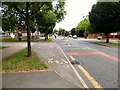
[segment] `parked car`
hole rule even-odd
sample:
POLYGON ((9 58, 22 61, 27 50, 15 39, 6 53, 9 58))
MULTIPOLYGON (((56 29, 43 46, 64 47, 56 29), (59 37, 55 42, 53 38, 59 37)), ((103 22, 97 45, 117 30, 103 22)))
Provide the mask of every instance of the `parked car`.
POLYGON ((6 36, 6 34, 2 29, 0 26, 0 37, 2 37, 6 36))
POLYGON ((6 36, 5 32, 0 32, 0 37, 2 37, 6 36))
POLYGON ((73 35, 73 39, 77 39, 77 35, 73 35))
POLYGON ((98 36, 97 39, 100 40, 102 39, 102 36, 98 36))

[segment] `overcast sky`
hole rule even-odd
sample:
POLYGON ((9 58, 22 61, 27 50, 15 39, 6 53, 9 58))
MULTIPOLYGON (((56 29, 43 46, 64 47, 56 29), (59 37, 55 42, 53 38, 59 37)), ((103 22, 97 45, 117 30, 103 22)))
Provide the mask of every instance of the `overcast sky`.
POLYGON ((92 5, 97 3, 97 0, 66 0, 65 3, 66 1, 66 5, 65 10, 67 11, 67 15, 65 16, 64 20, 59 23, 56 24, 55 29, 63 28, 64 29, 68 31, 69 30, 72 28, 76 27, 78 23, 82 20, 83 20, 83 16, 86 15, 88 15, 89 11, 91 11, 92 5))

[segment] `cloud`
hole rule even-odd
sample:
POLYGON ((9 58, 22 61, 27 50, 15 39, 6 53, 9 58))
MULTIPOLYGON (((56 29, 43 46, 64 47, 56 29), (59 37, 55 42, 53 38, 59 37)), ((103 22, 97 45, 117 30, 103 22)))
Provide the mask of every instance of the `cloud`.
POLYGON ((75 28, 80 21, 83 20, 83 16, 85 15, 89 15, 88 14, 91 9, 92 5, 96 3, 98 1, 96 0, 66 0, 66 6, 65 10, 67 11, 67 15, 66 15, 64 20, 59 23, 56 24, 55 28, 58 29, 61 27, 62 28, 67 29, 65 30, 70 30, 71 28, 75 28))

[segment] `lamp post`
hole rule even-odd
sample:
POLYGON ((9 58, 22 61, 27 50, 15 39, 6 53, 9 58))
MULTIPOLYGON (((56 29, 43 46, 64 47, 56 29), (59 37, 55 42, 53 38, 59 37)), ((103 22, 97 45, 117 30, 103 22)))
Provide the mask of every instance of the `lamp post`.
POLYGON ((64 40, 65 38, 66 30, 64 30, 64 40))
POLYGON ((86 17, 85 19, 85 39, 86 37, 86 17))
POLYGON ((86 20, 87 16, 84 15, 83 17, 85 22, 85 30, 84 34, 85 40, 87 38, 86 31, 86 20))

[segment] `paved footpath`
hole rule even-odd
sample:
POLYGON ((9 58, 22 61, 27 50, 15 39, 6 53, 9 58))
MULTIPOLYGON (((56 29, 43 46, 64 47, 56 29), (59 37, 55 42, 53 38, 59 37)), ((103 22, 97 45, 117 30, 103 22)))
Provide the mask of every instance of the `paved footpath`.
POLYGON ((0 43, 0 45, 8 47, 3 49, 4 50, 0 50, 0 52, 2 55, 2 59, 3 59, 13 54, 26 47, 27 47, 27 44, 24 42, 11 42, 13 43, 9 42, 4 42, 0 43))
MULTIPOLYGON (((14 73, 3 73, 2 76, 2 87, 5 88, 83 88, 83 87, 78 79, 76 75, 69 64, 64 55, 55 43, 50 43, 34 42, 32 45, 32 50, 35 51, 40 58, 42 57, 45 61, 53 70, 49 71, 30 72, 14 73)), ((2 59, 6 58, 8 56, 13 54, 26 47, 26 43, 3 43, 3 46, 11 46, 8 48, 6 48, 2 50, 3 55, 2 59)))
POLYGON ((37 53, 38 57, 40 57, 56 72, 57 72, 58 75, 69 81, 78 86, 82 88, 84 87, 83 82, 81 84, 81 78, 82 77, 78 76, 78 74, 74 68, 71 64, 70 62, 66 57, 64 53, 61 49, 57 44, 52 42, 53 43, 46 43, 39 42, 35 43, 32 47, 32 51, 33 50, 37 53))
POLYGON ((79 87, 71 83, 63 78, 62 78, 59 76, 53 71, 48 71, 46 72, 36 72, 20 73, 15 73, 3 74, 2 77, 2 84, 3 86, 1 87, 6 88, 79 88, 79 87))

